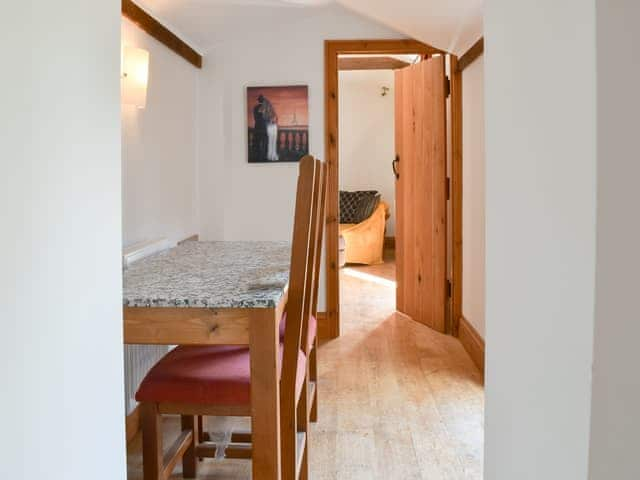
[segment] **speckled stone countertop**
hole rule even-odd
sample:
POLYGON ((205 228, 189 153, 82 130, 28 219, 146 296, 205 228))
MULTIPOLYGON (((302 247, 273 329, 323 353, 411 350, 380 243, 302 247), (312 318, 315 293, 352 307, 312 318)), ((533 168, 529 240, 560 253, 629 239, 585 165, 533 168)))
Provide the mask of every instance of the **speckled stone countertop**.
POLYGON ((290 247, 289 242, 238 242, 234 241, 210 242, 188 241, 177 247, 149 256, 131 264, 123 273, 123 305, 130 307, 198 307, 221 308, 268 308, 275 307, 284 294, 289 275, 290 247))

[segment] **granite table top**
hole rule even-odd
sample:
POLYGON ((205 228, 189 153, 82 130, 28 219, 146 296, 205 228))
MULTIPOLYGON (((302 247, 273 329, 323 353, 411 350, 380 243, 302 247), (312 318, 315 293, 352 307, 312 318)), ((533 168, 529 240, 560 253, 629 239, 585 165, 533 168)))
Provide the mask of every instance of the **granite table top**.
POLYGON ((123 306, 129 307, 268 308, 275 308, 283 296, 288 282, 290 259, 290 242, 254 242, 232 241, 210 242, 188 241, 174 248, 140 259, 126 268, 123 273, 123 306))

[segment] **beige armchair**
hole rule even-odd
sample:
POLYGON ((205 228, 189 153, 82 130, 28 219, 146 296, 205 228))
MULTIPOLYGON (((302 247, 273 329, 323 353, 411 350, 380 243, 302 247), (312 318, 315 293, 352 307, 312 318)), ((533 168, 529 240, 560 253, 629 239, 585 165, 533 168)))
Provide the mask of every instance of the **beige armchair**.
POLYGON ((339 232, 345 242, 345 262, 371 265, 383 263, 383 254, 385 227, 386 221, 389 217, 389 207, 385 202, 381 201, 374 212, 369 218, 358 224, 339 224, 339 232))

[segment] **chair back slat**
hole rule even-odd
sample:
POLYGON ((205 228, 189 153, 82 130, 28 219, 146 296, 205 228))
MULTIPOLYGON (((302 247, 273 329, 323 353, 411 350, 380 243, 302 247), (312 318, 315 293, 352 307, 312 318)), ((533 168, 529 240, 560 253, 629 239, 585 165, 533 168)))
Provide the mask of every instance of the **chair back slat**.
POLYGON ((320 160, 316 159, 316 173, 314 181, 314 185, 313 204, 311 222, 311 229, 309 239, 309 253, 307 261, 307 272, 305 294, 305 305, 308 305, 308 314, 303 317, 301 333, 302 343, 302 349, 306 355, 309 353, 309 343, 304 339, 308 339, 309 317, 313 312, 314 290, 317 282, 316 265, 317 238, 320 230, 320 213, 321 187, 324 180, 324 171, 323 164, 320 160))
POLYGON ((287 311, 287 323, 285 331, 284 348, 281 383, 281 400, 284 408, 294 408, 295 402, 295 396, 296 376, 298 368, 298 354, 302 344, 308 342, 301 342, 303 323, 310 313, 310 295, 308 291, 309 257, 311 250, 310 240, 312 232, 312 221, 314 205, 317 163, 312 156, 305 156, 300 161, 297 188, 293 233, 287 311))
POLYGON ((325 208, 326 204, 326 195, 328 179, 326 162, 320 162, 320 176, 321 178, 318 199, 318 228, 314 252, 315 261, 313 277, 314 277, 314 283, 312 291, 312 315, 317 318, 319 283, 319 278, 321 263, 322 250, 324 233, 326 222, 325 208))

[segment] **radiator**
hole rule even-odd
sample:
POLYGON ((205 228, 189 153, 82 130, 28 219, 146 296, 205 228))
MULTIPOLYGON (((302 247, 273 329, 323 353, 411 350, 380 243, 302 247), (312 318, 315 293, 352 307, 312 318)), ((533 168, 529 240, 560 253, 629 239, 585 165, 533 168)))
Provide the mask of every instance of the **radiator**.
MULTIPOLYGON (((135 394, 140 383, 149 370, 168 350, 168 346, 142 345, 125 345, 124 350, 125 382, 125 402, 127 415, 136 407, 135 394)), ((176 246, 165 238, 155 240, 142 242, 125 248, 123 252, 123 268, 127 268, 130 264, 144 257, 152 254, 176 246)))
POLYGON ((168 346, 142 345, 125 345, 124 352, 125 376, 125 401, 127 414, 134 410, 137 404, 134 397, 140 383, 149 370, 168 350, 168 346))

